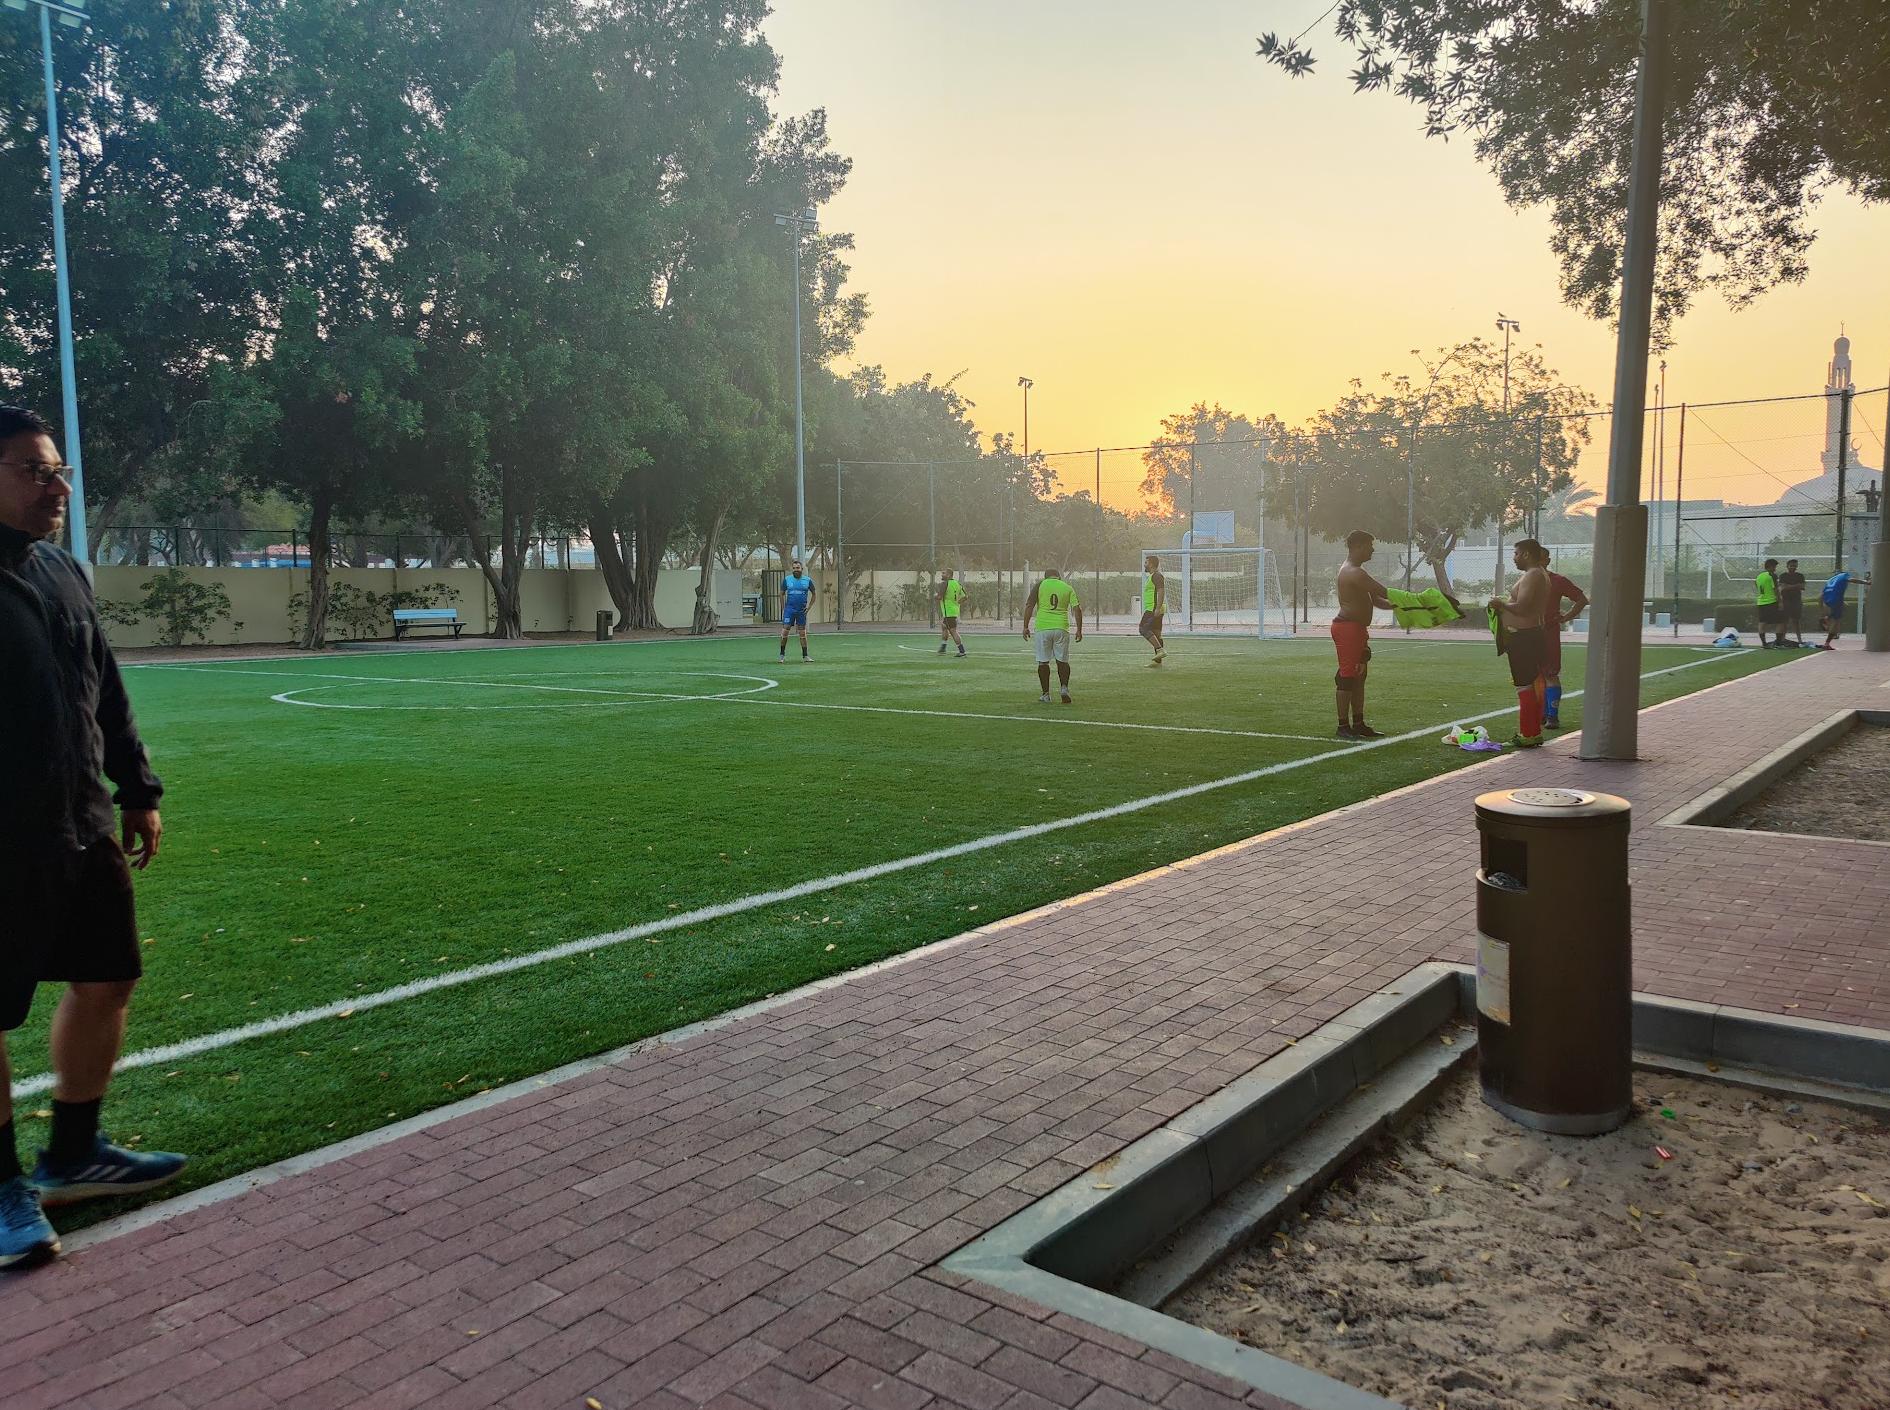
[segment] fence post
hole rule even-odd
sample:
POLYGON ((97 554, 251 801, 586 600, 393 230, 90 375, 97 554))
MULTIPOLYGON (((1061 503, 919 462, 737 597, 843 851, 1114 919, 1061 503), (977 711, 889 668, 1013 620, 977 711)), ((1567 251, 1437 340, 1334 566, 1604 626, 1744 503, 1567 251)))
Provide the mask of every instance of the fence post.
POLYGON ((1100 488, 1101 451, 1098 447, 1095 452, 1095 550, 1096 558, 1095 581, 1095 601, 1096 623, 1100 631, 1102 623, 1101 568, 1103 533, 1103 519, 1100 488))
POLYGON ((837 632, 844 630, 844 611, 846 587, 844 560, 843 471, 843 462, 836 462, 836 574, 835 597, 835 624, 837 632))
POLYGON ((1680 411, 1675 486, 1675 545, 1673 599, 1673 633, 1677 639, 1680 629, 1680 615, 1682 558, 1683 495, 1687 416, 1687 404, 1683 402, 1680 411))

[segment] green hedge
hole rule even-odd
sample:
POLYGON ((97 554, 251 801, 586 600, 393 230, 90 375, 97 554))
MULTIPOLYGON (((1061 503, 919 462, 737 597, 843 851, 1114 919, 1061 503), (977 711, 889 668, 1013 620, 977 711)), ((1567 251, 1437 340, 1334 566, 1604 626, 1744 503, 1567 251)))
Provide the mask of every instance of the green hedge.
MULTIPOLYGON (((1683 598, 1678 602, 1678 620, 1684 624, 1698 623, 1709 617, 1715 621, 1717 630, 1730 626, 1742 631, 1755 631, 1759 625, 1757 605, 1747 598, 1683 598)), ((1815 629, 1824 611, 1809 583, 1801 619, 1805 630, 1815 629)), ((1854 590, 1845 603, 1843 630, 1850 632, 1857 630, 1858 599, 1854 590)), ((1653 613, 1674 611, 1674 599, 1663 599, 1649 599, 1649 610, 1653 613)))

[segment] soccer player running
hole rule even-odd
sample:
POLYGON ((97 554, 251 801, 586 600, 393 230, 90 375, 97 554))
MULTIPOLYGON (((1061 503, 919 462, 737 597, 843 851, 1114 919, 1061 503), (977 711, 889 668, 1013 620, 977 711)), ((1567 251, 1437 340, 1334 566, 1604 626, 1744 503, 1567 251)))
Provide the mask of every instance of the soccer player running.
POLYGON ((1785 565, 1785 571, 1776 579, 1782 618, 1778 640, 1783 644, 1785 627, 1789 627, 1797 645, 1802 648, 1804 644, 1802 635, 1803 595, 1807 580, 1799 568, 1798 559, 1788 559, 1785 565))
MULTIPOLYGON (((1563 691, 1560 676, 1562 627, 1578 618, 1589 605, 1586 595, 1574 582, 1562 574, 1548 570, 1550 593, 1545 622, 1544 705, 1545 709, 1544 728, 1560 729, 1559 704, 1563 691), (1571 604, 1565 612, 1561 605, 1565 600, 1571 604)), ((1545 549, 1543 556, 1545 568, 1550 556, 1545 549)))
POLYGON ((957 644, 957 657, 962 658, 968 654, 958 632, 964 592, 963 584, 952 570, 947 569, 937 596, 940 613, 941 637, 938 654, 946 654, 949 644, 957 644))
POLYGON ((1517 748, 1541 747, 1546 685, 1544 674, 1548 649, 1545 622, 1553 608, 1547 563, 1548 554, 1536 540, 1527 538, 1514 544, 1513 562, 1520 575, 1507 600, 1492 600, 1489 607, 1497 614, 1503 628, 1501 647, 1508 659, 1512 682, 1518 693, 1520 716, 1519 731, 1510 742, 1517 748))
POLYGON ((802 662, 810 660, 807 632, 808 613, 816 594, 814 581, 805 574, 803 562, 796 558, 791 565, 791 571, 783 580, 783 606, 782 629, 779 646, 781 662, 785 663, 787 645, 790 632, 798 627, 802 662))
POLYGON ((1784 645, 1784 639, 1778 586, 1775 573, 1779 565, 1775 558, 1767 558, 1755 581, 1755 592, 1758 620, 1758 630, 1761 648, 1766 649, 1784 645), (1765 640, 1768 627, 1774 632, 1776 640, 1772 642, 1765 640))
POLYGON ((1158 555, 1146 556, 1142 592, 1142 613, 1137 633, 1152 645, 1154 654, 1150 667, 1160 667, 1165 657, 1165 645, 1163 637, 1163 621, 1165 613, 1165 575, 1160 571, 1158 555))
POLYGON ((1336 581, 1338 612, 1330 627, 1339 663, 1335 678, 1338 723, 1335 736, 1343 740, 1367 740, 1385 737, 1366 723, 1364 702, 1368 664, 1371 658, 1369 630, 1374 608, 1392 608, 1383 586, 1363 568, 1374 555, 1375 537, 1363 530, 1353 530, 1346 538, 1347 562, 1339 570, 1336 581))
POLYGON ((1031 588, 1025 607, 1023 636, 1034 641, 1041 703, 1050 703, 1050 665, 1055 661, 1062 703, 1071 704, 1069 650, 1072 639, 1080 644, 1083 634, 1083 613, 1074 587, 1054 571, 1031 588), (1073 619, 1074 638, 1070 632, 1073 619))

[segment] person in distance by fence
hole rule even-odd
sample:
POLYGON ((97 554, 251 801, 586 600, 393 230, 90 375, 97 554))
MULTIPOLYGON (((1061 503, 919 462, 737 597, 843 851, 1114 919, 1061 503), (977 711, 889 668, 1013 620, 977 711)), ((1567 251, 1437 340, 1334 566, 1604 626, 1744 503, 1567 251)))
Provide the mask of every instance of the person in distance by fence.
POLYGON ((1165 614, 1165 576, 1160 570, 1160 561, 1157 555, 1150 554, 1146 556, 1142 592, 1142 611, 1138 632, 1153 648, 1152 667, 1160 667, 1165 659, 1165 645, 1163 637, 1163 621, 1165 614))
POLYGON ((1764 562, 1762 569, 1755 579, 1755 596, 1761 649, 1784 645, 1782 618, 1776 574, 1778 560, 1769 557, 1764 562), (1776 635, 1776 641, 1767 641, 1768 628, 1776 635))
POLYGON ((19 1165, 5 1039, 0 1037, 0 1267, 26 1267, 57 1254, 60 1243, 41 1206, 156 1188, 181 1174, 184 1156, 119 1148, 99 1133, 100 1106, 121 1047, 130 997, 142 971, 131 878, 159 853, 161 784, 152 770, 81 565, 52 544, 64 522, 72 489, 47 423, 29 410, 0 406, 0 800, 0 893, 7 905, 0 927, 0 1035, 20 1027, 40 982, 66 983, 50 1031, 53 1090, 51 1138, 28 1180, 19 1165), (100 777, 109 777, 118 790, 109 796, 100 777))
POLYGON ((1041 703, 1050 703, 1050 665, 1055 662, 1063 704, 1071 703, 1070 683, 1071 671, 1069 650, 1072 639, 1071 628, 1073 621, 1075 641, 1081 643, 1083 632, 1083 613, 1074 587, 1053 570, 1031 588, 1024 609, 1024 636, 1034 641, 1041 703))
POLYGON ((1804 644, 1802 635, 1803 595, 1807 580, 1799 568, 1797 559, 1788 559, 1785 565, 1785 571, 1776 578, 1781 614, 1779 641, 1783 644, 1785 628, 1790 628, 1797 645, 1802 648, 1804 644))
POLYGON ((962 658, 968 653, 958 633, 964 593, 963 583, 952 570, 946 569, 937 596, 941 626, 941 639, 937 654, 946 654, 949 644, 957 644, 957 657, 962 658))
MULTIPOLYGON (((1580 587, 1567 577, 1549 569, 1550 596, 1545 618, 1544 705, 1545 709, 1544 728, 1560 730, 1559 707, 1563 692, 1560 676, 1562 628, 1579 617, 1590 602, 1580 587), (1564 600, 1571 604, 1566 611, 1561 610, 1564 600)), ((1545 549, 1543 555, 1545 568, 1550 556, 1545 549)))

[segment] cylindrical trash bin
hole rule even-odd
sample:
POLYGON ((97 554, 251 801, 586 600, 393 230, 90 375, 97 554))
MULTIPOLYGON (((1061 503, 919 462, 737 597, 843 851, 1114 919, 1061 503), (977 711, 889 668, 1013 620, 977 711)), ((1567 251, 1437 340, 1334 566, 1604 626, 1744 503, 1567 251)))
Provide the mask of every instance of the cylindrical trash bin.
POLYGON ((1631 916, 1628 874, 1629 802, 1616 796, 1561 788, 1522 788, 1482 794, 1475 801, 1482 859, 1477 878, 1479 1063, 1483 1097, 1492 1107, 1529 1128, 1561 1134, 1601 1134, 1622 1125, 1631 1106, 1631 916))
POLYGON ((613 613, 609 610, 599 610, 596 614, 596 640, 603 641, 610 639, 613 617, 613 613))

